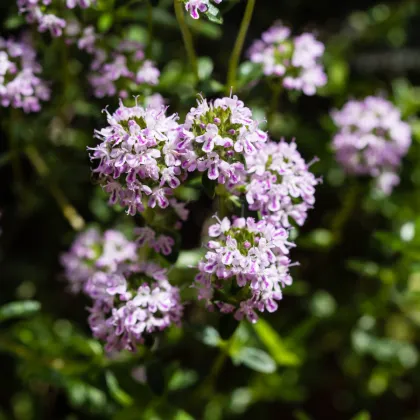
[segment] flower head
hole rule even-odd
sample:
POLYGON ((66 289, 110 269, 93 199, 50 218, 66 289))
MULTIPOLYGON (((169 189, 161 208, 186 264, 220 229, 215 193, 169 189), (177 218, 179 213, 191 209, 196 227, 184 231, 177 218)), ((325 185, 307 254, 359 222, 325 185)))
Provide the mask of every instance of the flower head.
POLYGON ((117 94, 121 97, 127 97, 126 91, 127 87, 130 83, 153 85, 157 85, 160 73, 153 62, 149 60, 145 60, 145 56, 142 44, 132 41, 123 41, 118 46, 109 56, 104 50, 100 49, 93 50, 95 58, 92 64, 92 71, 89 77, 89 80, 94 90, 94 94, 98 97, 113 96, 117 94))
POLYGON ((118 351, 123 349, 134 350, 136 345, 142 343, 145 335, 165 329, 170 325, 179 323, 183 312, 178 289, 170 284, 167 277, 167 270, 150 261, 145 262, 140 259, 139 248, 147 242, 150 246, 152 238, 154 242, 152 246, 165 253, 166 247, 174 245, 164 236, 156 237, 154 231, 149 232, 146 227, 136 233, 140 235, 137 243, 130 241, 119 231, 109 230, 102 235, 94 228, 78 235, 68 252, 62 255, 61 261, 65 269, 65 273, 73 292, 82 291, 94 301, 90 311, 89 322, 94 336, 107 342, 106 351, 118 351))
POLYGON ((344 167, 347 172, 358 175, 369 175, 377 178, 377 186, 386 194, 390 194, 394 186, 398 184, 399 179, 396 174, 402 159, 406 155, 411 143, 411 130, 409 125, 401 120, 400 111, 390 102, 382 98, 370 96, 360 101, 352 100, 346 103, 342 109, 333 111, 331 115, 339 130, 332 141, 338 162, 344 167))
POLYGON ((66 0, 66 4, 67 8, 71 9, 76 7, 77 6, 78 6, 85 9, 92 6, 92 5, 96 4, 96 0, 66 0))
POLYGON ((282 287, 291 284, 292 280, 289 272, 290 260, 288 256, 290 247, 295 245, 288 240, 288 231, 281 227, 277 227, 265 220, 257 221, 252 218, 238 218, 231 221, 225 218, 209 228, 209 233, 212 238, 208 245, 209 250, 198 265, 199 273, 195 279, 195 286, 199 291, 198 297, 205 300, 208 306, 217 307, 223 312, 233 312, 236 319, 248 318, 253 323, 258 319, 257 312, 269 311, 273 312, 278 308, 277 301, 282 298, 282 287))
POLYGON ((180 185, 183 174, 180 166, 181 162, 168 158, 171 149, 168 145, 174 143, 173 149, 177 150, 178 134, 177 114, 166 117, 165 109, 144 108, 136 104, 134 107, 125 107, 121 102, 119 107, 113 115, 107 111, 108 126, 95 132, 95 136, 101 141, 99 145, 91 149, 91 160, 99 160, 99 165, 94 170, 106 192, 110 193, 110 204, 118 203, 127 208, 128 213, 132 215, 145 210, 145 204, 152 208, 156 207, 165 208, 170 205, 170 198, 172 191, 180 185))
POLYGON ((322 66, 319 62, 323 55, 324 51, 324 46, 321 42, 317 41, 313 34, 309 33, 305 33, 292 38, 290 29, 277 22, 262 35, 262 39, 255 41, 248 51, 248 55, 251 61, 261 65, 265 75, 268 76, 281 78, 283 87, 289 90, 294 90, 301 91, 307 95, 315 95, 317 88, 326 85, 327 79, 322 66))
POLYGON ((27 113, 40 111, 41 107, 41 101, 47 101, 50 97, 50 91, 47 84, 37 76, 41 71, 41 67, 36 60, 36 53, 27 40, 15 41, 11 39, 4 39, 0 37, 0 104, 5 107, 21 108, 27 113))
POLYGON ((309 170, 309 166, 300 155, 295 142, 288 143, 283 140, 279 143, 267 142, 257 155, 247 157, 248 182, 246 184, 246 199, 251 210, 259 211, 262 217, 266 218, 272 223, 277 226, 289 227, 291 218, 299 225, 303 225, 306 219, 308 210, 312 207, 315 201, 315 187, 320 182, 309 170))
POLYGON ((211 3, 211 1, 212 1, 216 4, 221 4, 222 0, 184 0, 185 6, 185 8, 190 15, 193 19, 199 19, 200 15, 200 12, 203 13, 207 12, 210 7, 214 8, 214 7, 211 3))
POLYGON ((113 272, 121 263, 134 263, 137 259, 137 247, 135 243, 130 241, 120 232, 113 230, 107 230, 103 235, 97 230, 93 228, 79 234, 74 241, 69 251, 65 253, 61 256, 61 262, 65 270, 65 276, 69 283, 72 292, 77 293, 83 290, 89 278, 96 272, 113 272))
POLYGON ((89 322, 93 333, 96 338, 106 341, 106 348, 107 352, 126 350, 134 351, 137 345, 143 343, 145 335, 164 330, 172 324, 179 324, 182 316, 183 308, 180 302, 179 290, 167 281, 166 270, 153 263, 139 263, 110 274, 98 273, 91 277, 86 288, 89 294, 95 301, 90 311, 89 322))
POLYGON ((184 155, 183 167, 190 171, 197 169, 202 172, 207 171, 209 179, 216 180, 220 183, 230 183, 235 184, 239 182, 244 171, 245 157, 257 153, 262 147, 267 138, 267 134, 258 128, 258 122, 253 119, 251 110, 235 96, 216 99, 210 103, 204 98, 198 101, 198 106, 191 109, 187 115, 184 127, 188 132, 186 139, 186 147, 187 151, 184 155))
MULTIPOLYGON (((44 32, 49 31, 53 37, 61 37, 68 23, 66 20, 59 16, 60 10, 53 7, 58 4, 49 0, 17 0, 17 3, 20 13, 24 14, 28 23, 36 23, 38 26, 38 32, 44 32)), ((68 9, 72 9, 78 6, 82 8, 87 8, 97 3, 96 0, 66 0, 65 4, 68 9)))

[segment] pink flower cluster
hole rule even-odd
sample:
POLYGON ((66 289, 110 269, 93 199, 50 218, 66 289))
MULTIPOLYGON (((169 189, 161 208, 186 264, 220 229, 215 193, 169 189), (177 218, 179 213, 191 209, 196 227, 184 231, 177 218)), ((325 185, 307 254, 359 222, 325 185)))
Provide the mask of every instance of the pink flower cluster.
POLYGON ((278 22, 262 34, 262 39, 254 42, 248 52, 248 55, 251 61, 262 66, 263 71, 266 76, 269 76, 281 78, 283 87, 289 90, 294 90, 301 91, 307 95, 315 95, 317 88, 324 86, 327 82, 327 78, 320 60, 323 55, 325 47, 321 42, 317 41, 311 33, 305 33, 292 38, 290 29, 278 22))
POLYGON ((106 192, 110 194, 110 204, 118 203, 128 209, 128 213, 132 215, 145 210, 145 204, 152 209, 156 206, 164 209, 171 205, 181 218, 186 218, 185 210, 174 199, 170 199, 174 189, 178 187, 185 176, 181 168, 180 151, 182 140, 182 128, 177 123, 177 115, 166 116, 165 109, 144 108, 138 105, 126 107, 120 102, 120 106, 114 114, 107 113, 108 126, 96 132, 96 137, 102 142, 92 149, 91 160, 99 160, 99 164, 94 170, 106 192))
MULTIPOLYGON (((82 30, 78 20, 72 20, 67 23, 65 34, 67 45, 77 44, 78 49, 85 51, 92 56, 88 80, 92 86, 94 95, 99 98, 118 95, 121 98, 127 98, 129 91, 136 91, 140 85, 143 91, 145 86, 154 86, 158 84, 159 80, 160 72, 152 61, 145 58, 145 52, 142 44, 135 41, 126 40, 122 41, 115 47, 110 48, 105 45, 105 39, 96 33, 93 26, 87 26, 82 30)), ((163 98, 158 94, 153 94, 147 103, 150 107, 159 108, 163 105, 163 98)))
MULTIPOLYGON (((54 0, 17 0, 17 3, 20 13, 25 14, 27 22, 32 23, 37 23, 39 32, 44 32, 49 31, 52 36, 57 37, 61 36, 67 24, 66 20, 53 13, 56 10, 52 8, 58 3, 54 0)), ((96 0, 66 0, 66 6, 68 9, 72 9, 79 5, 82 8, 87 8, 96 3, 96 0)))
POLYGON ((73 19, 68 21, 65 30, 65 41, 67 45, 76 44, 81 51, 85 51, 90 54, 94 55, 96 54, 97 44, 99 37, 95 31, 95 28, 92 26, 88 26, 82 29, 80 24, 78 20, 73 19))
POLYGON ((41 67, 36 60, 36 53, 27 40, 15 41, 11 39, 4 39, 0 37, 0 102, 2 106, 7 107, 20 108, 27 112, 38 112, 41 108, 41 101, 47 101, 50 97, 50 90, 46 83, 37 76, 42 71, 41 67))
MULTIPOLYGON (((92 71, 89 77, 89 80, 94 90, 94 94, 98 97, 113 96, 117 94, 122 98, 126 98, 128 95, 126 90, 131 84, 136 85, 148 85, 152 86, 158 84, 160 73, 154 63, 150 60, 146 59, 142 44, 134 41, 122 41, 115 50, 109 56, 104 49, 99 48, 91 49, 94 55, 94 59, 91 66, 92 71)), ((84 37, 79 40, 79 48, 88 41, 87 45, 92 45, 94 35, 89 33, 84 33, 84 37)))
POLYGON ((79 234, 73 243, 69 251, 61 256, 61 262, 65 269, 65 276, 69 282, 71 291, 77 293, 84 289, 89 278, 97 271, 110 272, 114 271, 119 264, 126 263, 134 263, 137 259, 137 247, 135 243, 130 241, 121 233, 115 230, 108 230, 101 234, 97 229, 91 228, 79 234))
POLYGON ((198 106, 190 110, 186 117, 184 127, 188 134, 185 146, 187 150, 183 165, 189 172, 197 170, 208 173, 208 178, 222 184, 238 184, 244 172, 245 157, 255 155, 262 147, 267 138, 267 134, 258 128, 259 123, 252 118, 252 112, 235 96, 216 99, 210 103, 204 98, 198 101, 198 106))
POLYGON ((234 313, 235 318, 239 320, 245 317, 251 322, 256 322, 258 318, 257 313, 265 311, 273 312, 277 310, 278 306, 277 302, 282 298, 282 288, 291 284, 289 250, 294 244, 288 240, 288 231, 281 227, 277 227, 265 220, 256 221, 252 218, 235 218, 232 223, 227 217, 208 228, 211 239, 208 243, 209 250, 198 266, 199 272, 195 279, 195 286, 199 291, 198 298, 205 300, 209 308, 218 307, 222 313, 234 313))
POLYGON ((248 179, 246 185, 246 200, 251 210, 258 211, 262 217, 277 226, 289 227, 291 218, 299 225, 303 225, 306 219, 308 210, 315 204, 315 187, 320 181, 309 170, 309 166, 299 153, 295 142, 288 143, 283 140, 279 143, 267 142, 258 154, 247 157, 247 167, 248 179))
POLYGON ((219 4, 223 1, 221 0, 184 0, 185 6, 185 8, 190 15, 193 19, 199 19, 200 15, 199 13, 206 13, 209 9, 211 7, 215 7, 209 2, 213 1, 215 4, 219 4))
POLYGON ((135 351, 137 345, 143 343, 145 335, 164 330, 173 324, 179 325, 182 318, 183 308, 180 302, 179 290, 170 284, 167 278, 166 270, 154 263, 148 262, 144 262, 121 268, 117 272, 110 274, 99 272, 94 274, 86 284, 86 293, 94 299, 94 304, 90 310, 89 324, 95 337, 106 342, 105 348, 107 352, 126 350, 135 351), (133 286, 137 283, 138 287, 133 286))
POLYGON ((96 0, 66 0, 66 4, 67 8, 72 9, 78 6, 85 9, 90 7, 96 3, 96 0))
POLYGON ((394 186, 400 182, 397 172, 403 158, 406 154, 411 144, 411 130, 409 125, 401 120, 400 111, 390 102, 380 97, 369 96, 360 101, 354 100, 347 102, 341 110, 336 110, 331 113, 333 120, 339 129, 333 140, 333 146, 338 162, 344 167, 347 172, 358 175, 369 175, 376 178, 377 187, 386 194, 390 194, 394 186))
POLYGON ((143 246, 147 245, 154 249, 156 253, 160 253, 166 256, 172 253, 173 247, 175 243, 174 239, 170 236, 166 235, 157 235, 155 231, 149 227, 143 227, 135 228, 134 232, 137 237, 136 243, 137 242, 139 246, 143 246))
MULTIPOLYGON (((111 195, 110 203, 118 203, 127 208, 130 215, 156 207, 164 209, 170 207, 179 219, 186 220, 188 213, 183 204, 170 197, 192 172, 206 172, 209 179, 225 185, 227 194, 243 195, 251 211, 258 211, 263 220, 237 218, 231 222, 226 218, 210 228, 209 233, 214 239, 208 243, 209 251, 200 263, 195 285, 199 290, 199 299, 205 299, 210 308, 216 306, 223 312, 234 312, 236 318, 246 317, 254 323, 257 318, 256 312, 276 310, 282 287, 291 283, 289 249, 293 245, 288 239, 288 231, 292 221, 302 226, 314 201, 315 188, 319 181, 309 170, 309 166, 297 151, 296 143, 267 141, 267 134, 259 129, 250 109, 235 96, 216 99, 212 103, 201 97, 197 106, 186 115, 184 124, 177 124, 178 115, 166 116, 166 108, 141 107, 137 104, 133 107, 125 107, 122 103, 114 114, 107 113, 109 126, 95 133, 102 143, 92 149, 91 158, 100 162, 94 170, 106 192, 111 195), (232 296, 231 289, 236 289, 232 296)), ((146 227, 135 228, 138 246, 146 246, 163 255, 171 254, 175 243, 173 238, 146 227)))
POLYGON ((77 236, 69 252, 63 255, 61 259, 67 277, 74 292, 82 290, 94 301, 90 309, 89 324, 96 338, 106 341, 106 351, 111 352, 126 349, 134 352, 136 345, 144 342, 144 336, 164 329, 173 324, 179 324, 182 316, 183 308, 180 302, 179 290, 168 282, 166 270, 155 263, 139 261, 138 244, 130 241, 118 231, 109 230, 102 235, 93 228, 77 236))

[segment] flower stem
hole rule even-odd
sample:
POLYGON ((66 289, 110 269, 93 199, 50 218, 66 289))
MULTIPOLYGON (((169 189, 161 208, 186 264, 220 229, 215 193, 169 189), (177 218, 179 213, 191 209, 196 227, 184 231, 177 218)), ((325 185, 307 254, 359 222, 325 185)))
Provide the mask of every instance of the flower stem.
POLYGON ((272 92, 270 104, 267 115, 267 127, 269 131, 272 128, 273 118, 277 110, 279 104, 279 100, 281 92, 282 87, 280 83, 275 83, 270 85, 272 92))
POLYGON ((21 122, 19 112, 16 108, 11 108, 11 120, 9 126, 9 140, 10 156, 11 164, 14 175, 15 181, 18 191, 22 188, 23 184, 23 173, 19 153, 20 155, 18 140, 19 140, 16 135, 15 123, 18 127, 21 122))
POLYGON ((153 29, 153 7, 151 1, 152 0, 147 0, 147 24, 148 36, 147 40, 146 57, 150 59, 152 51, 153 29))
POLYGON ((227 193, 226 189, 223 184, 219 184, 215 189, 217 198, 217 214, 220 219, 224 219, 223 218, 228 216, 230 212, 228 207, 227 204, 227 193))
MULTIPOLYGON (((48 186, 51 193, 62 211, 62 213, 74 230, 79 231, 83 229, 85 225, 85 221, 79 214, 75 208, 70 204, 67 198, 59 187, 53 182, 49 181, 48 186)), ((26 154, 40 177, 45 179, 47 177, 49 170, 44 160, 35 147, 29 145, 26 149, 26 154)))
POLYGON ((229 62, 228 73, 227 77, 226 90, 227 95, 231 89, 235 88, 237 69, 240 57, 243 47, 245 39, 252 17, 256 0, 248 0, 244 15, 241 24, 229 62))
POLYGON ((342 206, 340 210, 335 216, 332 221, 331 226, 331 231, 333 235, 333 238, 336 244, 341 242, 342 238, 343 230, 349 218, 353 213, 358 200, 359 199, 360 189, 359 183, 355 180, 348 188, 344 198, 342 206))
POLYGON ((196 53, 195 53, 192 36, 185 21, 185 17, 182 2, 179 0, 174 0, 174 7, 177 20, 179 24, 183 39, 192 70, 195 77, 198 82, 198 69, 196 53))

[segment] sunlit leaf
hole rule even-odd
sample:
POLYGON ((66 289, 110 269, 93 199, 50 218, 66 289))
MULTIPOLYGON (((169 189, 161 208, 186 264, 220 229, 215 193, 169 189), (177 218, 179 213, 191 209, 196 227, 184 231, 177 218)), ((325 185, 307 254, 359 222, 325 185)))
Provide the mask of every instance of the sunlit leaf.
POLYGON ((300 359, 295 353, 288 349, 282 338, 278 334, 271 326, 270 324, 263 319, 260 318, 257 323, 253 324, 252 326, 259 338, 271 355, 278 365, 291 366, 295 366, 300 364, 300 359))
POLYGON ((265 352, 257 348, 247 347, 243 347, 235 357, 236 361, 242 363, 249 368, 262 373, 271 373, 275 372, 276 368, 276 364, 274 360, 265 352))
POLYGON ((2 321, 13 318, 28 317, 36 313, 41 309, 41 305, 38 301, 27 300, 25 301, 21 301, 11 302, 4 305, 0 307, 0 321, 2 321))

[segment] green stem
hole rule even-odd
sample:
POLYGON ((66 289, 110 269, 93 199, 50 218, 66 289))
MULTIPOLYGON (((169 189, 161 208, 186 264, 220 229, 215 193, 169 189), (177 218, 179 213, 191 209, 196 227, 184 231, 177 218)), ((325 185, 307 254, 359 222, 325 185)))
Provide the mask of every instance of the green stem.
POLYGON ((252 17, 256 1, 257 0, 248 0, 244 15, 241 24, 229 62, 228 73, 226 87, 226 92, 228 95, 230 91, 235 88, 237 69, 240 57, 243 47, 245 39, 252 17))
MULTIPOLYGON (((83 229, 85 225, 85 221, 79 214, 75 208, 70 204, 67 198, 59 187, 54 183, 50 181, 48 184, 49 190, 59 206, 64 216, 75 231, 79 231, 83 229)), ((40 177, 45 179, 49 172, 49 170, 44 160, 35 147, 29 145, 26 149, 26 154, 40 177)))
POLYGON ((151 0, 147 0, 147 19, 148 25, 147 23, 148 35, 147 42, 146 55, 149 59, 151 56, 152 49, 153 31, 153 7, 151 3, 151 0))
POLYGON ((20 119, 19 111, 17 109, 11 108, 11 120, 9 126, 9 140, 10 156, 12 168, 14 175, 15 180, 18 190, 22 189, 23 183, 23 175, 21 163, 19 153, 20 155, 18 140, 19 140, 15 134, 15 129, 14 124, 19 125, 20 123, 19 119, 20 119))
POLYGON ((215 189, 215 193, 217 198, 216 203, 215 203, 217 207, 217 216, 221 219, 230 215, 232 212, 228 205, 228 201, 229 193, 226 188, 223 184, 218 184, 215 189))
POLYGON ((272 126, 273 120, 273 118, 278 108, 280 95, 281 93, 281 89, 282 87, 280 83, 275 83, 270 85, 270 86, 272 90, 272 94, 269 109, 267 115, 267 127, 269 131, 272 126))
POLYGON ((344 198, 342 206, 339 212, 335 216, 332 221, 331 226, 331 230, 335 243, 341 242, 342 238, 343 230, 348 220, 354 211, 356 205, 358 200, 360 189, 359 185, 356 180, 347 190, 346 194, 344 198))
POLYGON ((196 53, 195 53, 192 36, 185 21, 185 16, 183 8, 183 3, 179 0, 174 0, 174 7, 177 20, 179 24, 185 46, 190 63, 193 73, 197 81, 199 80, 198 73, 198 69, 196 53))

